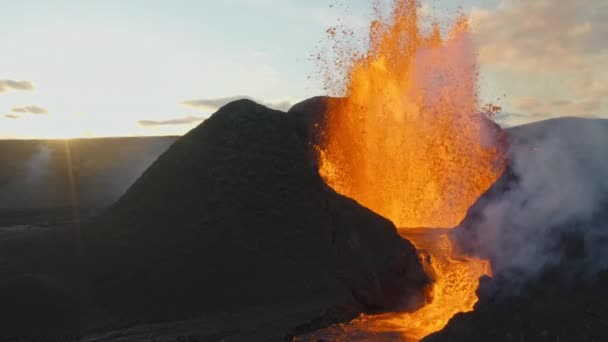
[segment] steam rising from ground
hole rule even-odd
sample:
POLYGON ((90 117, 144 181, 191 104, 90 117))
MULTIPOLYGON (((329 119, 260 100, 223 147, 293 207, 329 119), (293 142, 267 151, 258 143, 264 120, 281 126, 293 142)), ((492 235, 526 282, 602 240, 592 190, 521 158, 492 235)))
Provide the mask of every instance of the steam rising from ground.
POLYGON ((475 236, 472 248, 475 252, 492 259, 494 272, 519 283, 540 276, 547 267, 560 265, 560 272, 592 274, 608 268, 608 211, 608 121, 570 118, 563 118, 536 123, 511 129, 515 142, 511 149, 511 171, 515 177, 506 184, 506 190, 500 186, 480 204, 482 215, 472 223, 475 236))
POLYGON ((21 174, 13 176, 0 185, 0 208, 5 207, 13 207, 22 203, 25 205, 28 201, 33 202, 50 200, 50 190, 46 185, 48 182, 48 178, 50 171, 50 162, 54 152, 46 145, 40 144, 37 148, 37 152, 23 163, 21 174))
POLYGON ((0 152, 7 153, 7 158, 0 158, 0 209, 54 209, 73 206, 69 177, 73 177, 79 207, 100 208, 111 204, 121 196, 160 154, 162 154, 175 139, 171 137, 152 138, 72 140, 68 141, 9 141, 0 143, 0 152))

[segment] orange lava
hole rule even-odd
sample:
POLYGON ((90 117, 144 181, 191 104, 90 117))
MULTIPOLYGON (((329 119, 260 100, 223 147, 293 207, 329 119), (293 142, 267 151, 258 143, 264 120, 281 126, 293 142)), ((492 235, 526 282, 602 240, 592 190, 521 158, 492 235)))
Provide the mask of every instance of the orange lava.
MULTIPOLYGON (((488 126, 480 114, 477 96, 477 71, 474 51, 469 35, 469 25, 465 16, 459 16, 446 37, 442 37, 438 23, 433 21, 425 34, 423 28, 425 23, 418 13, 417 2, 413 0, 394 0, 391 17, 384 19, 381 15, 371 24, 369 49, 364 55, 353 55, 346 71, 346 98, 330 103, 324 141, 319 147, 321 176, 334 189, 393 221, 399 227, 453 227, 463 219, 469 206, 499 177, 503 168, 498 148, 483 137, 488 126)), ((361 329, 396 332, 412 340, 418 340, 443 328, 455 313, 471 311, 477 300, 475 292, 479 277, 490 272, 488 261, 455 256, 446 233, 416 235, 401 230, 417 247, 431 255, 428 272, 436 278, 429 291, 428 304, 412 314, 387 314, 379 316, 363 316, 350 325, 353 330, 361 329)))
POLYGON ((432 232, 418 231, 414 229, 400 230, 400 234, 415 244, 417 248, 424 250, 424 254, 429 256, 429 263, 425 263, 426 271, 435 279, 429 290, 427 304, 420 309, 412 313, 390 313, 379 315, 363 315, 346 327, 342 327, 341 336, 347 336, 357 331, 364 331, 368 333, 384 333, 388 332, 401 335, 405 341, 418 341, 432 333, 442 330, 453 316, 458 313, 472 311, 478 299, 476 293, 481 276, 491 274, 489 261, 464 256, 459 258, 454 257, 451 244, 445 231, 432 232))

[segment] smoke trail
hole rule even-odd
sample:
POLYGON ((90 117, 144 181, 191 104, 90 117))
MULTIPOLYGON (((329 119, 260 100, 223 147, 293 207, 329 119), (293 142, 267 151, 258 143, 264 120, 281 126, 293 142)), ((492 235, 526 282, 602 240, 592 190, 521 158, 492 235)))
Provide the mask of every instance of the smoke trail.
POLYGON ((13 179, 9 179, 0 189, 0 208, 29 207, 43 201, 49 201, 52 194, 47 184, 50 173, 50 163, 53 156, 53 150, 44 144, 39 144, 36 153, 25 161, 22 167, 22 173, 13 179))
POLYGON ((514 140, 510 153, 511 163, 508 172, 469 212, 468 216, 454 234, 460 245, 471 252, 491 259, 495 274, 504 276, 511 281, 522 283, 542 275, 543 271, 555 266, 560 266, 560 273, 593 275, 608 268, 608 204, 608 120, 598 120, 571 118, 561 118, 512 128, 509 132, 514 140))
POLYGON ((15 166, 8 170, 0 181, 0 209, 60 209, 70 207, 70 182, 68 175, 73 174, 73 186, 82 208, 89 209, 98 209, 108 206, 118 199, 134 182, 174 141, 174 137, 160 137, 154 138, 71 140, 70 144, 72 152, 68 159, 67 151, 61 141, 36 142, 34 146, 27 142, 17 142, 5 149, 15 154, 7 164, 15 166), (22 153, 24 146, 30 146, 27 156, 22 153), (67 169, 71 159, 72 173, 67 169))
POLYGON ((44 145, 39 145, 37 154, 28 160, 25 165, 25 176, 24 178, 26 183, 35 184, 39 184, 44 180, 48 173, 48 166, 51 159, 52 154, 52 150, 48 146, 44 145))

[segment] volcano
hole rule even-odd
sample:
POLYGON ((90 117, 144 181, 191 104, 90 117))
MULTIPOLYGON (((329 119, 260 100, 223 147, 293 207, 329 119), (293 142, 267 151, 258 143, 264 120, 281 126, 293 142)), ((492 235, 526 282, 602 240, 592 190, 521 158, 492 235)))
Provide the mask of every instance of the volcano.
POLYGON ((39 232, 32 228, 24 235, 3 231, 2 235, 1 338, 38 338, 56 340, 86 335, 83 341, 114 341, 188 338, 198 342, 218 338, 254 341, 284 340, 288 336, 311 333, 331 341, 352 340, 403 341, 401 319, 424 311, 430 285, 446 280, 428 272, 430 265, 467 265, 466 259, 450 259, 441 248, 448 240, 461 258, 474 257, 487 259, 492 265, 494 276, 482 278, 473 312, 458 314, 440 331, 427 337, 423 341, 510 341, 522 338, 541 341, 568 340, 592 341, 607 335, 603 318, 608 311, 603 292, 608 283, 605 270, 606 187, 600 181, 605 170, 600 156, 605 152, 606 120, 560 119, 505 130, 511 145, 508 169, 473 205, 455 229, 396 229, 391 222, 329 188, 318 175, 318 150, 314 148, 321 140, 329 102, 344 100, 320 97, 304 101, 283 114, 246 100, 229 104, 169 148, 108 211, 80 227, 68 226, 39 232), (518 192, 531 186, 529 171, 548 164, 554 177, 544 171, 536 196, 544 203, 566 184, 558 182, 565 174, 572 191, 555 203, 570 203, 539 214, 525 191, 522 198, 518 192), (498 226, 490 209, 496 204, 511 204, 518 214, 498 226), (544 252, 521 264, 517 246, 544 252), (512 219, 534 213, 545 225, 532 225, 512 219), (367 314, 329 331, 313 332, 333 323, 350 321, 362 312, 367 314), (397 323, 365 330, 369 322, 397 323), (489 237, 502 244, 501 248, 491 248, 489 237), (586 197, 572 196, 582 188, 586 197), (526 238, 513 246, 514 236, 526 238), (562 168, 568 160, 574 168, 562 168))
MULTIPOLYGON (((85 114, 69 113, 80 106, 65 96, 34 96, 65 113, 36 119, 28 114, 50 114, 39 106, 14 107, 5 117, 29 133, 71 134, 97 122, 93 131, 176 132, 204 118, 191 115, 157 120, 180 93, 194 95, 187 88, 200 83, 200 73, 226 65, 207 85, 220 85, 178 105, 205 112, 219 110, 181 138, 115 139, 18 143, 0 146, 0 340, 105 342, 146 341, 332 341, 417 342, 440 341, 602 341, 608 339, 608 213, 608 130, 605 121, 564 118, 504 130, 492 121, 503 104, 482 106, 481 95, 498 91, 479 87, 501 79, 513 87, 515 75, 536 66, 542 81, 562 80, 576 90, 524 85, 511 103, 540 117, 548 108, 588 112, 602 107, 605 87, 590 74, 597 56, 596 25, 573 14, 574 21, 561 23, 566 10, 551 13, 535 7, 547 21, 531 20, 506 4, 462 11, 450 21, 443 13, 447 5, 428 6, 417 0, 374 1, 368 30, 359 36, 361 17, 349 14, 345 3, 332 4, 330 12, 308 7, 301 11, 271 6, 258 9, 305 17, 307 24, 345 8, 345 18, 326 30, 330 48, 310 59, 321 66, 324 97, 311 98, 282 113, 248 100, 231 101, 239 97, 207 98, 213 93, 234 87, 268 95, 274 86, 283 96, 299 87, 293 78, 303 70, 288 70, 289 60, 276 64, 276 53, 311 35, 272 34, 270 22, 249 35, 257 42, 273 36, 280 46, 264 45, 261 51, 249 51, 251 39, 239 44, 238 27, 222 27, 222 21, 209 21, 219 36, 235 40, 213 39, 228 49, 204 45, 202 54, 220 53, 196 63, 201 51, 192 40, 205 26, 186 24, 174 10, 190 10, 190 6, 164 6, 171 18, 156 15, 160 7, 150 9, 135 40, 144 42, 140 55, 85 55, 102 59, 89 64, 118 72, 96 79, 44 72, 45 67, 23 68, 22 62, 46 62, 42 59, 16 58, 16 66, 44 84, 59 75, 57 90, 78 90, 60 85, 75 79, 87 95, 73 97, 91 104, 96 90, 108 88, 109 102, 85 114), (142 126, 116 130, 114 118, 127 114, 157 116, 137 121, 142 126), (494 40, 490 29, 522 20, 523 31, 494 40), (544 47, 577 57, 537 65, 544 47), (530 55, 521 53, 554 24, 565 28, 541 39, 530 55), (490 77, 481 83, 479 61, 489 62, 490 77), (157 52, 169 54, 157 64, 146 60, 157 52), (148 62, 120 71, 120 65, 143 59, 148 62), (481 33, 482 50, 476 51, 475 32, 481 33), (570 69, 573 62, 585 72, 582 78, 570 69), (159 94, 159 102, 142 99, 145 94, 159 94), (573 43, 575 50, 560 47, 555 41, 573 43), (115 115, 91 117, 112 108, 115 115), (490 23, 475 29, 471 20, 490 23), (51 125, 39 131, 34 122, 51 125), (173 81, 141 83, 165 78, 173 81)), ((136 52, 131 43, 111 36, 130 30, 106 24, 100 51, 136 52)), ((12 90, 35 90, 29 81, 0 80, 12 90)), ((89 37, 58 32, 58 38, 89 37)), ((60 66, 62 58, 51 58, 48 66, 60 66)), ((120 26, 125 16, 107 21, 120 26)), ((243 9, 239 2, 228 17, 243 9)), ((121 8, 101 12, 110 15, 121 8)), ((79 72, 70 65, 64 71, 79 72)))
POLYGON ((398 235, 392 223, 327 187, 310 161, 302 131, 303 125, 294 115, 272 110, 248 100, 241 100, 227 105, 175 143, 146 171, 117 203, 95 221, 82 229, 88 286, 103 305, 107 320, 116 326, 145 321, 170 321, 210 315, 228 315, 250 311, 261 313, 226 323, 226 328, 241 327, 240 334, 253 334, 245 328, 264 326, 280 335, 306 321, 330 319, 324 312, 351 317, 361 311, 388 310, 413 310, 421 304, 424 288, 428 281, 414 247, 398 235))

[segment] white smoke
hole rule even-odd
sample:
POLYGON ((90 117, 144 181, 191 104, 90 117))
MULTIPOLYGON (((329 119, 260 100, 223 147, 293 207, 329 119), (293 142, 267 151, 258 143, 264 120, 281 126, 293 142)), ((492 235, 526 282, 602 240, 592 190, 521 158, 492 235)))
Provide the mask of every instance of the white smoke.
POLYGON ((48 146, 44 145, 39 145, 37 154, 32 157, 25 163, 24 170, 25 172, 24 177, 24 181, 29 184, 34 185, 38 185, 43 183, 49 172, 49 163, 51 159, 52 155, 52 150, 48 146))
POLYGON ((53 150, 44 144, 37 145, 37 152, 26 160, 22 167, 21 172, 13 179, 9 179, 0 189, 0 208, 28 207, 41 201, 50 200, 51 192, 47 185, 48 181, 51 160, 53 156, 53 150))
POLYGON ((568 272, 591 274, 608 269, 608 121, 572 118, 561 118, 513 128, 509 131, 515 141, 510 150, 511 170, 516 179, 505 188, 482 199, 483 203, 471 211, 479 210, 477 218, 464 223, 473 235, 460 235, 460 242, 471 247, 475 253, 491 258, 496 272, 521 280, 529 280, 541 275, 543 270, 555 265, 566 266, 568 272))

